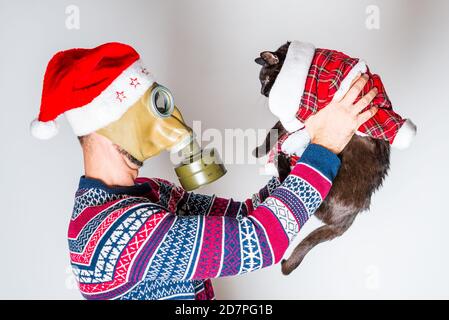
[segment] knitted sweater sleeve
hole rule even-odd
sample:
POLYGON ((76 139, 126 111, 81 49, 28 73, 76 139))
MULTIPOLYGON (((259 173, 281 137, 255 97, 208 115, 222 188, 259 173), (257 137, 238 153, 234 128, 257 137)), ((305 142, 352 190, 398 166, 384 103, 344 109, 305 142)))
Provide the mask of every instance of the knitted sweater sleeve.
POLYGON ((185 191, 183 188, 163 179, 156 178, 152 179, 152 187, 156 190, 155 194, 159 195, 159 202, 163 203, 175 214, 181 216, 194 216, 198 215, 213 216, 224 216, 238 218, 245 217, 250 212, 264 201, 280 184, 278 178, 272 177, 267 184, 250 198, 243 201, 237 201, 232 198, 225 198, 214 195, 208 195, 185 191))
POLYGON ((157 226, 153 232, 147 234, 146 249, 141 251, 133 277, 141 278, 145 269, 145 279, 162 280, 182 280, 203 279, 243 274, 278 263, 284 254, 288 246, 308 219, 316 210, 327 195, 340 164, 338 157, 323 147, 316 145, 310 145, 290 174, 281 185, 256 208, 249 206, 247 215, 239 218, 216 215, 181 216, 165 211, 160 211, 151 215, 157 226))

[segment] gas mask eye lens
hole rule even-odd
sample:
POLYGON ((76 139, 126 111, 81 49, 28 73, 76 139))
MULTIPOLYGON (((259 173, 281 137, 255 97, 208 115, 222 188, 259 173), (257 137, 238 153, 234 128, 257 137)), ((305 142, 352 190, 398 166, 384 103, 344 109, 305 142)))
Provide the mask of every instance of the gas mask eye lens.
POLYGON ((151 91, 150 101, 150 105, 153 112, 157 115, 161 117, 167 117, 171 115, 174 109, 174 100, 172 95, 170 91, 166 87, 158 85, 151 91))

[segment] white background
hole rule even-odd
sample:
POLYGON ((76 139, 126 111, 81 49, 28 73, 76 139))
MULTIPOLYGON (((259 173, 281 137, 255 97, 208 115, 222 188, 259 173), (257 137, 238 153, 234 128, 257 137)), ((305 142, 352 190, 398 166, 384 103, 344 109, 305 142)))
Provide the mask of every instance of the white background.
MULTIPOLYGON (((204 0, 200 1, 12 1, 0 0, 0 135, 1 139, 0 176, 1 217, 0 224, 0 298, 46 298, 77 299, 81 296, 73 285, 70 271, 66 232, 78 180, 82 172, 82 160, 79 146, 64 117, 60 119, 61 133, 52 140, 44 142, 33 139, 28 132, 29 122, 38 115, 43 75, 48 61, 56 51, 76 47, 93 47, 108 41, 121 41, 135 46, 158 81, 172 89, 187 121, 201 120, 204 128, 270 128, 275 121, 259 92, 258 67, 253 61, 261 50, 273 50, 287 40, 295 39, 309 41, 320 47, 336 49, 367 60, 372 70, 381 75, 397 112, 414 120, 419 128, 419 135, 409 150, 393 152, 391 172, 384 186, 373 199, 371 212, 359 216, 350 230, 342 237, 313 249, 298 270, 288 277, 281 275, 279 265, 244 276, 215 280, 217 299, 374 298, 449 298, 449 260, 447 247, 449 238, 449 213, 446 207, 449 154, 448 150, 447 123, 449 116, 448 94, 449 48, 449 1, 439 1, 359 1, 204 0), (80 8, 80 30, 67 30, 65 9, 72 3, 80 8), (365 27, 367 5, 377 5, 380 10, 380 30, 370 30, 365 27)), ((217 183, 205 188, 204 192, 244 199, 263 185, 267 178, 258 175, 258 164, 228 165, 228 174, 217 183)), ((142 171, 142 176, 158 176, 177 181, 165 154, 151 160, 142 171)), ((303 229, 302 236, 314 229, 319 223, 313 220, 303 229)))

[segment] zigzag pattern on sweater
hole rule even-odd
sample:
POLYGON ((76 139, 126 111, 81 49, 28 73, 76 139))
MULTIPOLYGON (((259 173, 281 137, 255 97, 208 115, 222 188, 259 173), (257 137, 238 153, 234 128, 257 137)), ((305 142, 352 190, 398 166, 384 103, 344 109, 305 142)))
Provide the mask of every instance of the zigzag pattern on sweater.
POLYGON ((116 203, 104 210, 100 212, 84 226, 78 237, 75 239, 69 239, 69 247, 70 251, 74 252, 79 253, 83 252, 85 247, 93 233, 97 230, 98 226, 103 222, 105 218, 113 212, 122 208, 141 203, 144 203, 148 201, 147 199, 135 197, 128 197, 123 200, 116 203))
POLYGON ((72 215, 72 219, 76 219, 82 211, 86 208, 98 206, 102 204, 116 200, 126 198, 130 196, 118 194, 110 194, 103 190, 96 188, 91 189, 87 189, 79 190, 76 195, 74 209, 72 215))
POLYGON ((184 272, 189 268, 190 254, 192 251, 196 238, 195 236, 198 228, 198 219, 193 219, 189 220, 183 219, 178 219, 174 222, 178 227, 170 230, 161 246, 156 253, 152 262, 148 269, 146 279, 182 279, 184 276, 184 272))
POLYGON ((89 266, 84 266, 78 265, 74 270, 79 282, 86 283, 99 283, 108 281, 112 281, 117 265, 117 261, 124 248, 126 247, 131 239, 147 219, 159 209, 148 210, 149 208, 144 207, 142 208, 134 208, 128 211, 126 216, 122 216, 121 220, 116 221, 116 227, 111 229, 106 236, 102 245, 98 246, 89 266))
POLYGON ((213 290, 209 278, 247 273, 272 264, 280 260, 283 250, 299 231, 298 223, 306 220, 315 206, 319 204, 329 185, 329 181, 315 172, 313 168, 305 166, 299 168, 315 178, 313 186, 306 181, 291 179, 280 187, 277 179, 273 179, 253 198, 244 202, 204 195, 189 193, 161 179, 140 179, 135 186, 115 188, 105 186, 98 180, 81 179, 69 228, 69 243, 71 262, 81 293, 88 299, 214 299, 213 290), (308 204, 307 197, 312 199, 308 204))
POLYGON ((249 220, 243 220, 241 226, 241 237, 240 242, 242 245, 242 265, 241 274, 253 271, 262 268, 262 253, 259 246, 256 232, 253 224, 249 224, 249 220))
POLYGON ((186 207, 186 211, 189 212, 194 213, 197 215, 206 215, 208 214, 213 201, 213 197, 205 195, 197 194, 190 194, 187 201, 185 205, 186 207))
POLYGON ((194 299, 197 291, 198 292, 203 289, 204 286, 203 281, 196 280, 192 281, 169 281, 156 280, 152 281, 144 281, 140 283, 130 291, 118 298, 121 300, 141 300, 145 299, 154 300, 164 300, 187 299, 194 299))

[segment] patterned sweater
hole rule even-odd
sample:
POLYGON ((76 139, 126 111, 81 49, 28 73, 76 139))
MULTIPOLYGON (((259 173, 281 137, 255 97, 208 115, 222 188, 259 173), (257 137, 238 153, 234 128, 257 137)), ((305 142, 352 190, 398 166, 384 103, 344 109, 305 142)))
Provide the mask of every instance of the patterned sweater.
POLYGON ((326 149, 317 145, 310 145, 285 181, 281 185, 275 177, 251 199, 241 202, 218 197, 191 193, 162 179, 137 178, 134 186, 110 188, 98 180, 82 177, 75 198, 75 204, 68 231, 71 264, 81 292, 85 299, 214 299, 214 294, 210 278, 238 275, 264 268, 279 262, 290 243, 310 216, 314 213, 327 194, 340 165, 339 158, 326 149))

